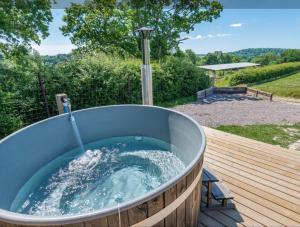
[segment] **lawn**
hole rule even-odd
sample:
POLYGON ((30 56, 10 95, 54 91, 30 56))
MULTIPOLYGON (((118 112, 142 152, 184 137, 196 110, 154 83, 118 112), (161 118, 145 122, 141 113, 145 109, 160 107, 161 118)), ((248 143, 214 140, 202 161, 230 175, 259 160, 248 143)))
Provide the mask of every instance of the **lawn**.
POLYGON ((297 73, 290 76, 279 79, 272 81, 252 86, 256 89, 272 93, 277 96, 287 97, 294 98, 300 98, 300 73, 297 73))
POLYGON ((227 87, 231 86, 229 84, 229 79, 228 81, 229 76, 226 77, 226 76, 222 78, 217 78, 215 82, 215 86, 218 87, 227 87))
POLYGON ((217 129, 226 132, 238 135, 252 139, 275 145, 278 145, 282 147, 288 148, 290 144, 292 144, 300 140, 300 123, 293 125, 274 125, 270 124, 262 125, 256 125, 236 126, 238 125, 220 126, 215 129, 217 129))

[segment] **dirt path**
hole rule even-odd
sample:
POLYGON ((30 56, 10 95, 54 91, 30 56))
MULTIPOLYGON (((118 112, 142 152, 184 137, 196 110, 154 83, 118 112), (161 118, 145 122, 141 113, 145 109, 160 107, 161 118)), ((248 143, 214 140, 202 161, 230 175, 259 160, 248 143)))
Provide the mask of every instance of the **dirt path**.
POLYGON ((221 125, 240 125, 263 124, 291 124, 300 122, 300 103, 289 103, 277 101, 271 102, 267 100, 258 100, 250 96, 240 95, 214 95, 205 100, 194 103, 178 106, 173 108, 188 115, 195 119, 202 125, 211 127, 215 127, 221 125))

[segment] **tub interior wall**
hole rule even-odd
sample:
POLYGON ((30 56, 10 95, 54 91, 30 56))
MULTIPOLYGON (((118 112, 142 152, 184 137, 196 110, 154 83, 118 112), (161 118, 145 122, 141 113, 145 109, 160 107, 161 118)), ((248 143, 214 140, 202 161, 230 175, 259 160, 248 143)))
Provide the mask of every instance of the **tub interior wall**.
MULTIPOLYGON (((176 113, 170 112, 163 109, 140 106, 114 106, 112 107, 96 108, 80 111, 74 113, 82 139, 85 144, 104 138, 119 136, 124 136, 135 135, 153 137, 173 144, 178 147, 180 151, 178 156, 187 164, 195 158, 195 151, 198 151, 201 144, 200 138, 195 138, 189 137, 196 128, 189 120, 176 113)), ((5 139, 0 142, 0 180, 1 184, 0 191, 0 209, 9 209, 11 204, 19 190, 38 169, 65 152, 75 148, 77 144, 67 115, 61 115, 36 124, 25 129, 5 139)))

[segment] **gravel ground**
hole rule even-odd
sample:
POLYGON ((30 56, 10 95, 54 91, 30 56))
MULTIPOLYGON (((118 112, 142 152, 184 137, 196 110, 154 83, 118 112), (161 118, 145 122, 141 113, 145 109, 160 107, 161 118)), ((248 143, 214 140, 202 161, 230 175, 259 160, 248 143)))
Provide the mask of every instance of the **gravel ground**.
POLYGON ((202 125, 211 127, 215 127, 221 125, 239 125, 262 124, 291 124, 300 122, 300 103, 290 103, 277 101, 271 102, 267 100, 259 100, 250 96, 240 95, 213 95, 208 98, 194 103, 178 106, 173 109, 184 113, 190 116, 196 120, 202 125))

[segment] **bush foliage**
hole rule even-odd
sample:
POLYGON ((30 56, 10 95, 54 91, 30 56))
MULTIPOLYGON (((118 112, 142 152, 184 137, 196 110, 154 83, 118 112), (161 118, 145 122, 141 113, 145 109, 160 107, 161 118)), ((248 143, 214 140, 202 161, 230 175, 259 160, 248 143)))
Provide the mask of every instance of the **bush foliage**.
POLYGON ((294 63, 287 63, 262 67, 254 68, 250 68, 242 70, 240 70, 231 75, 229 79, 229 83, 231 86, 235 85, 244 84, 255 83, 267 80, 278 78, 295 72, 300 71, 300 62, 296 62, 294 63))
MULTIPOLYGON (((108 56, 104 54, 94 53, 95 54, 73 55, 69 60, 53 65, 38 63, 37 59, 30 58, 23 64, 16 63, 11 61, 4 61, 0 62, 0 115, 6 117, 1 119, 0 124, 0 138, 23 126, 48 117, 48 115, 45 110, 46 103, 52 116, 57 114, 55 98, 55 94, 62 93, 66 93, 71 98, 72 108, 74 110, 96 106, 118 104, 138 104, 142 103, 141 89, 141 80, 140 71, 141 61, 136 59, 123 59, 112 56, 108 56), (45 87, 47 103, 43 100, 39 86, 37 74, 39 73, 42 75, 45 87)), ((152 64, 153 80, 154 104, 161 104, 174 101, 175 99, 195 95, 197 91, 209 87, 209 79, 202 70, 197 67, 186 57, 169 57, 160 63, 155 62, 152 64)))

